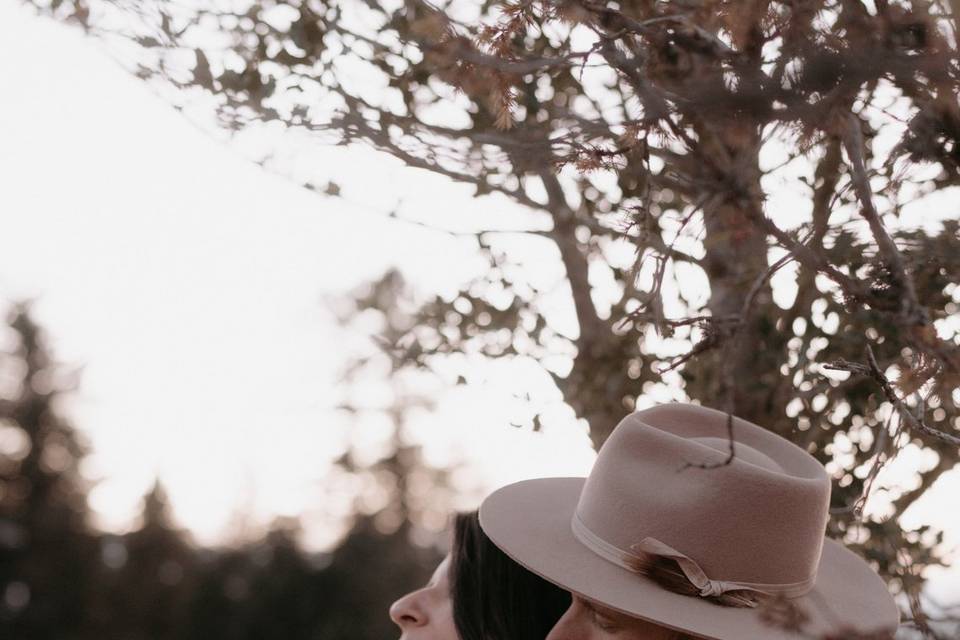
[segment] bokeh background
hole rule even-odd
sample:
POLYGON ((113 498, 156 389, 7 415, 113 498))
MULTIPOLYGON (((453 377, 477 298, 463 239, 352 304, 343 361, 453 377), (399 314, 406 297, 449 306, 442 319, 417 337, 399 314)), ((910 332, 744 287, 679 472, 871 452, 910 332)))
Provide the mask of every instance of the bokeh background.
MULTIPOLYGON (((523 211, 503 201, 473 198, 472 190, 362 148, 312 147, 285 161, 328 177, 331 194, 308 192, 280 173, 248 161, 261 152, 256 139, 233 145, 186 114, 176 112, 81 33, 38 17, 17 2, 0 3, 0 76, 6 81, 0 119, 0 304, 6 317, 0 335, 0 397, 11 420, 0 421, 1 505, 18 505, 0 520, 0 625, 17 618, 18 638, 269 638, 377 639, 397 636, 385 612, 391 600, 425 580, 445 550, 449 513, 473 507, 495 487, 530 476, 586 474, 594 457, 589 437, 539 365, 523 358, 468 361, 470 374, 398 370, 376 337, 405 331, 420 303, 450 293, 488 267, 463 232, 500 218, 504 225, 524 226, 523 211), (30 568, 31 584, 2 577, 14 561, 30 568)), ((557 257, 536 238, 503 236, 503 246, 524 257, 522 277, 548 293, 546 312, 557 333, 575 333, 576 321, 557 257)), ((909 526, 942 529, 947 550, 960 541, 959 474, 949 471, 902 518, 909 526)), ((932 567, 927 590, 942 603, 960 594, 960 571, 932 567)), ((907 450, 883 473, 886 484, 906 483, 922 452, 907 450)), ((638 401, 638 406, 676 398, 667 384, 638 401)), ((570 354, 556 353, 556 371, 569 367, 570 354)))
MULTIPOLYGON (((431 295, 450 291, 485 267, 463 239, 386 216, 399 200, 419 217, 438 219, 456 210, 458 226, 490 213, 464 189, 364 150, 319 148, 305 161, 343 187, 342 198, 328 200, 249 162, 242 153, 177 113, 81 34, 8 2, 0 3, 1 70, 14 89, 0 110, 4 185, 0 199, 0 303, 3 313, 0 398, 17 398, 18 421, 0 421, 0 454, 5 473, 1 503, 21 505, 20 520, 0 519, 0 575, 25 557, 39 592, 2 578, 2 625, 17 617, 23 638, 395 638, 386 608, 394 598, 426 581, 447 545, 446 524, 452 510, 473 508, 490 488, 527 476, 584 474, 594 458, 588 437, 532 363, 476 364, 468 387, 436 376, 398 374, 372 337, 408 321, 405 313, 431 295), (557 415, 558 427, 532 433, 526 393, 557 415), (397 298, 393 317, 362 306, 365 297, 397 298)), ((563 274, 549 253, 529 248, 539 281, 556 286, 563 274)), ((575 322, 558 291, 555 317, 559 327, 575 322)))

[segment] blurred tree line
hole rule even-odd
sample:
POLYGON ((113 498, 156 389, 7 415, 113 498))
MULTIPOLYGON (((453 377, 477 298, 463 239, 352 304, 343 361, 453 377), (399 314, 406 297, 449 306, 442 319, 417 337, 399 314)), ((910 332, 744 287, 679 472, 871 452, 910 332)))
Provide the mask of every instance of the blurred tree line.
MULTIPOLYGON (((399 595, 426 581, 441 556, 435 545, 419 546, 410 542, 412 506, 404 490, 406 476, 422 466, 418 448, 397 441, 388 456, 361 470, 346 454, 340 464, 350 473, 372 472, 394 493, 385 508, 373 513, 358 512, 346 536, 334 550, 322 554, 306 552, 298 543, 299 523, 289 518, 276 521, 264 537, 232 548, 201 548, 171 520, 167 498, 159 481, 143 499, 138 528, 120 536, 92 529, 86 497, 91 485, 79 471, 89 448, 56 405, 72 384, 54 359, 27 305, 13 306, 7 325, 10 348, 0 351, 0 638, 7 640, 254 638, 379 640, 398 635, 387 614, 387 606, 399 595)), ((396 425, 404 419, 402 407, 395 410, 396 425)))

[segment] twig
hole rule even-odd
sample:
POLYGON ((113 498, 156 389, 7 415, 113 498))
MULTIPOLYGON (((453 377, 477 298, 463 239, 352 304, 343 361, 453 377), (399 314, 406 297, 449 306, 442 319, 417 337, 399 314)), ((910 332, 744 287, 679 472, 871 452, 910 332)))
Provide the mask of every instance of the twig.
POLYGON ((838 285, 845 292, 852 297, 863 300, 869 300, 869 294, 860 282, 838 270, 824 255, 810 246, 796 240, 787 232, 779 227, 758 207, 749 205, 744 208, 745 213, 757 224, 775 238, 785 248, 792 252, 798 261, 805 266, 826 275, 838 285))
POLYGON ((842 359, 823 364, 823 368, 833 370, 842 370, 871 377, 879 384, 886 398, 897 410, 901 417, 912 430, 936 439, 951 445, 960 447, 960 437, 952 435, 926 425, 924 421, 913 414, 900 398, 878 364, 876 358, 869 343, 866 348, 868 364, 853 363, 842 359))
POLYGON ((735 444, 733 432, 733 415, 728 410, 726 423, 729 451, 728 455, 724 460, 713 463, 699 463, 685 462, 678 470, 678 472, 686 470, 687 468, 714 469, 730 465, 733 461, 735 457, 735 444))
MULTIPOLYGON (((886 451, 889 437, 889 427, 894 414, 892 411, 885 422, 879 427, 870 457, 874 459, 872 464, 861 493, 854 502, 843 507, 829 509, 832 515, 840 515, 852 512, 857 524, 861 524, 864 507, 872 490, 873 484, 880 471, 898 455, 899 449, 895 448, 892 454, 888 455, 886 451)), ((895 446, 904 425, 903 419, 898 422, 897 431, 892 439, 892 444, 895 446)))

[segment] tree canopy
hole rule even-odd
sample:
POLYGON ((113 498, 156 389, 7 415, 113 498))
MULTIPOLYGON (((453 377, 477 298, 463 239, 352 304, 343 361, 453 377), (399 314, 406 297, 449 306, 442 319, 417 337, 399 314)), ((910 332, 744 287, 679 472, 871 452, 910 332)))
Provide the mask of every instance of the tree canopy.
MULTIPOLYGON (((473 186, 477 197, 498 196, 540 216, 544 225, 513 232, 551 242, 564 268, 579 332, 567 336, 552 326, 539 303, 544 293, 525 281, 516 256, 498 248, 499 228, 476 230, 476 243, 491 269, 451 298, 438 297, 422 307, 406 334, 390 339, 395 357, 422 368, 456 352, 543 360, 556 353, 571 353, 569 371, 548 369, 564 398, 600 445, 622 416, 657 387, 680 387, 686 397, 754 421, 798 443, 827 464, 835 479, 830 534, 844 538, 878 566, 893 590, 908 593, 915 625, 926 627, 917 601, 923 567, 941 562, 936 531, 904 532, 897 519, 960 460, 960 226, 956 204, 960 178, 960 2, 933 0, 722 1, 718 0, 527 1, 311 0, 171 3, 60 0, 30 4, 108 41, 129 68, 179 106, 203 103, 226 130, 237 133, 277 125, 323 143, 368 145, 408 164, 473 186), (882 467, 908 445, 935 454, 933 467, 917 468, 917 486, 889 488, 890 504, 864 515, 864 504, 882 467), (609 306, 597 301, 601 278, 617 297, 609 306), (634 252, 630 262, 616 257, 625 246, 634 252)), ((303 186, 335 196, 337 188, 318 179, 303 186)))

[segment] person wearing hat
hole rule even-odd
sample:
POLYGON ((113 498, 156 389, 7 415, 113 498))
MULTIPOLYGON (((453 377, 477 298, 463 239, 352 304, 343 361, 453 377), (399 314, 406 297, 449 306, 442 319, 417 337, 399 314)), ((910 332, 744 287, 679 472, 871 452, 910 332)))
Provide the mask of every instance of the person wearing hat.
POLYGON ((572 593, 573 601, 546 640, 590 640, 615 637, 621 640, 672 640, 679 637, 718 640, 795 640, 799 638, 891 638, 899 622, 899 611, 883 581, 865 561, 838 542, 825 537, 831 486, 826 470, 815 458, 789 441, 746 420, 695 404, 670 403, 631 413, 620 422, 603 445, 588 478, 540 478, 507 485, 486 497, 479 510, 480 525, 490 540, 517 563, 572 593), (728 416, 732 421, 732 444, 728 432, 728 416))
POLYGON ((543 640, 568 607, 571 600, 570 593, 519 566, 490 541, 480 527, 476 510, 465 513, 455 513, 452 519, 452 541, 450 551, 436 568, 428 584, 397 599, 389 608, 389 615, 402 632, 401 640, 543 640))

